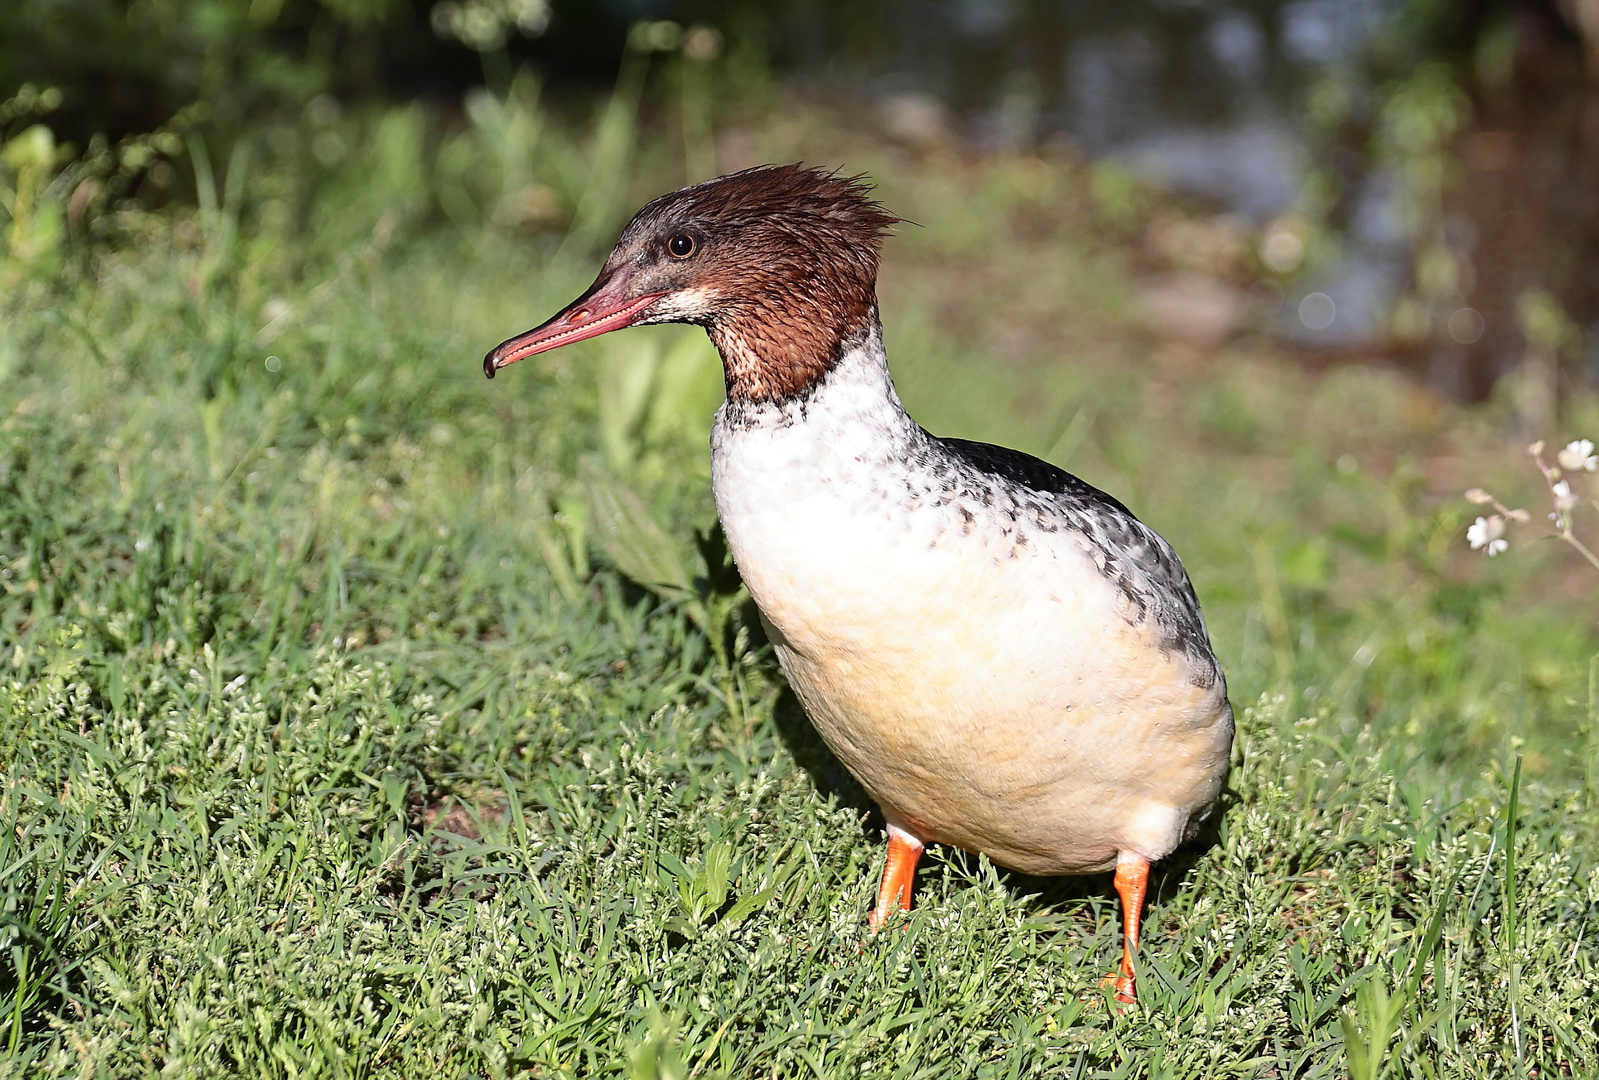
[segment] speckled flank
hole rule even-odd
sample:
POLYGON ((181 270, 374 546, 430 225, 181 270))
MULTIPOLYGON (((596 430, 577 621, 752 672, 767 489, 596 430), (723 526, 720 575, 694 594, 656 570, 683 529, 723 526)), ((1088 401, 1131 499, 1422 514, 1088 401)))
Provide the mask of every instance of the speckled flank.
POLYGON ((1016 537, 1013 557, 1025 547, 1030 529, 1050 533, 1063 529, 1073 532, 1099 571, 1119 589, 1128 606, 1128 623, 1151 626, 1165 651, 1181 653, 1190 667, 1189 676, 1202 688, 1210 686, 1220 677, 1197 598, 1177 556, 1166 541, 1136 518, 1120 502, 1054 466, 1014 450, 957 439, 941 439, 929 435, 917 461, 925 471, 942 475, 945 490, 999 509, 1004 533, 1016 537))
POLYGON ((780 404, 729 403, 718 418, 719 431, 786 429, 807 419, 818 396, 834 397, 850 381, 870 383, 876 374, 885 392, 880 406, 868 409, 877 435, 870 454, 856 456, 865 490, 906 516, 941 510, 939 536, 952 527, 965 537, 981 527, 1011 560, 1026 554, 1032 536, 1062 532, 1072 537, 1106 579, 1114 584, 1128 604, 1124 616, 1131 626, 1149 625, 1165 651, 1181 653, 1191 668, 1190 676, 1200 688, 1212 686, 1220 676, 1193 587, 1170 545, 1116 499, 1041 459, 1004 447, 931 435, 905 415, 889 380, 874 312, 872 324, 840 350, 851 368, 780 404))
POLYGON ((1232 732, 1231 712, 1191 586, 1171 548, 1113 499, 1047 464, 1014 452, 930 435, 908 418, 892 389, 874 313, 818 383, 780 402, 732 402, 719 414, 712 438, 715 497, 735 558, 769 626, 783 667, 825 739, 880 803, 888 817, 922 837, 982 851, 1017 869, 1053 874, 1109 867, 1122 849, 1157 859, 1169 852, 1220 791, 1232 732))

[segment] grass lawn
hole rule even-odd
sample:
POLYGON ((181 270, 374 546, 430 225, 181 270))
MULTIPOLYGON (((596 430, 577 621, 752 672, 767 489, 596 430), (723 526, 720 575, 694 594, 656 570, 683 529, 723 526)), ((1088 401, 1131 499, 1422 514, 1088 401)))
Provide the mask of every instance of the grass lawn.
MULTIPOLYGON (((1260 1077, 1591 1075, 1599 1068, 1599 875, 1595 869, 1594 578, 1555 544, 1520 548, 1489 563, 1466 550, 1464 488, 1480 482, 1542 509, 1505 410, 1448 406, 1391 372, 1353 365, 1315 372, 1249 336, 1214 352, 1159 344, 1140 329, 1130 281, 1155 261, 1095 173, 1066 160, 901 152, 797 104, 725 140, 721 166, 804 158, 870 172, 905 225, 889 246, 881 293, 895 377, 911 413, 935 432, 1006 443, 1052 459, 1118 496, 1172 540, 1195 578, 1241 719, 1231 788, 1210 837, 1156 868, 1136 1008, 1110 1009, 1096 983, 1116 962, 1118 922, 1108 878, 1039 880, 934 848, 903 927, 872 937, 864 921, 881 863, 881 825, 788 694, 713 533, 706 437, 721 388, 716 360, 698 329, 662 328, 613 335, 482 378, 482 352, 577 295, 632 206, 683 181, 672 138, 640 137, 614 108, 592 138, 524 99, 476 101, 455 129, 416 109, 266 130, 199 180, 201 210, 105 218, 114 239, 0 266, 0 1076, 1260 1077)), ((1580 398, 1556 440, 1599 431, 1599 405, 1580 398)))

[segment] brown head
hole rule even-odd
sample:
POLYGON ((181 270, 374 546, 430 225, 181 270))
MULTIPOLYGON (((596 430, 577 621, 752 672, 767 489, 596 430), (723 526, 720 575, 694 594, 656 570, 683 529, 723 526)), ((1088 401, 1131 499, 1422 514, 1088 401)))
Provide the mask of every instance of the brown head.
POLYGON ((483 361, 487 377, 519 359, 627 326, 674 322, 704 325, 723 358, 729 399, 742 402, 781 401, 806 391, 837 361, 841 345, 869 330, 876 315, 875 285, 881 237, 896 220, 871 198, 861 179, 798 166, 767 166, 735 173, 665 195, 647 204, 625 228, 592 287, 549 321, 496 347, 483 361))

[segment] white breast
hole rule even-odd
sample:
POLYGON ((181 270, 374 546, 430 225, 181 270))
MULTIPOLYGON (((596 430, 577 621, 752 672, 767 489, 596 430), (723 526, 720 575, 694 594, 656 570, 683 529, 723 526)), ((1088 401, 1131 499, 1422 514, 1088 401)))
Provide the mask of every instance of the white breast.
POLYGON ((752 416, 720 414, 713 437, 713 480, 717 506, 739 569, 769 625, 780 662, 823 737, 895 822, 926 838, 986 852, 1001 863, 1039 874, 1107 867, 1124 848, 1157 859, 1174 848, 1191 813, 1214 799, 1225 771, 1232 726, 1223 688, 1197 686, 1183 658, 1162 652, 1155 629, 1132 620, 1125 599, 1095 564, 1091 544, 1070 528, 1034 529, 1002 498, 985 502, 938 489, 938 478, 906 457, 926 440, 900 406, 876 340, 846 356, 810 398, 752 416))

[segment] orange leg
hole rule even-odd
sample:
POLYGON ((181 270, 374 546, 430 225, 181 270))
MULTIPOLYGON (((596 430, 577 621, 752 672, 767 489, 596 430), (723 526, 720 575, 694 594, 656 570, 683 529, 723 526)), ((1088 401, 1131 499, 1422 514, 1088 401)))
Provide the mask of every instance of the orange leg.
POLYGON ((1136 974, 1132 958, 1138 947, 1141 912, 1146 896, 1150 864, 1144 857, 1125 851, 1119 855, 1114 881, 1122 905, 1124 950, 1119 972, 1107 978, 1104 985, 1114 985, 1117 1002, 1131 1003, 1136 1000, 1136 974))
POLYGON ((919 839, 893 824, 887 826, 889 840, 886 863, 875 907, 868 922, 874 930, 882 927, 896 905, 902 910, 910 910, 912 906, 912 885, 917 864, 925 846, 919 839))

